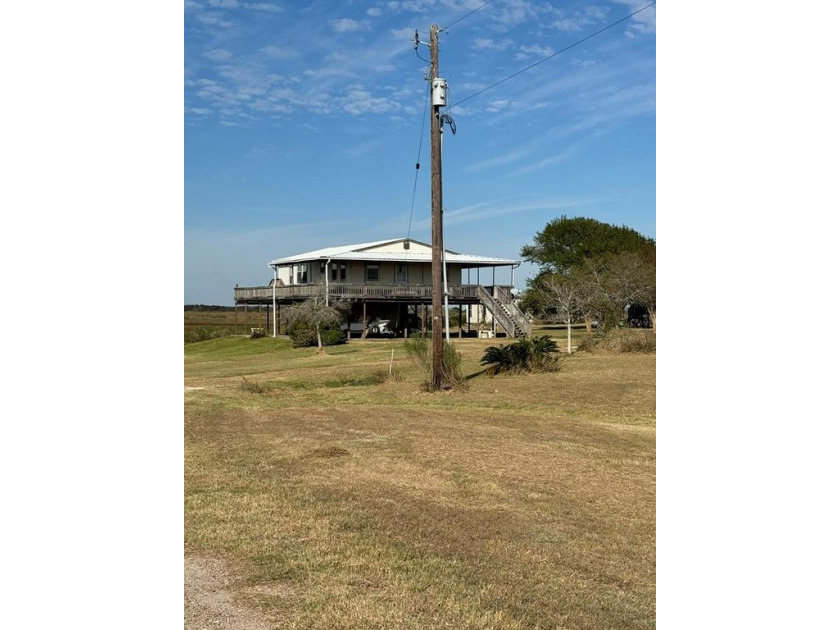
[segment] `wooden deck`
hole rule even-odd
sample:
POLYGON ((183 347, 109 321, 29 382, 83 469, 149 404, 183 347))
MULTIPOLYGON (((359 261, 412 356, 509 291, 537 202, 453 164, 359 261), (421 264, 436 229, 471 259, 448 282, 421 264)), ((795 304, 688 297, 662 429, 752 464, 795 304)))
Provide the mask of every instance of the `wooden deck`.
MULTIPOLYGON (((359 284, 331 283, 328 288, 330 297, 380 302, 432 303, 432 285, 381 284, 359 284)), ((316 295, 323 295, 327 287, 323 285, 292 285, 276 287, 276 299, 278 303, 288 303, 303 300, 316 295)), ((271 287, 236 287, 234 291, 235 305, 272 304, 275 289, 271 287)), ((466 304, 480 302, 478 285, 462 285, 449 288, 448 294, 450 302, 456 302, 466 304)))

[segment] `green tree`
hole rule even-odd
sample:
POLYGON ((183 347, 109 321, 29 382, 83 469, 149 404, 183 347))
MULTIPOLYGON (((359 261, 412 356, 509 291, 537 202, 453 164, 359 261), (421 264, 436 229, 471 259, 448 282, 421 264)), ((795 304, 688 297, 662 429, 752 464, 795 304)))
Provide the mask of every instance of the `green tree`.
POLYGON ((655 241, 625 226, 617 226, 582 217, 569 218, 564 215, 549 222, 544 229, 535 236, 533 244, 524 246, 521 251, 523 258, 540 266, 540 271, 535 278, 529 279, 526 302, 549 319, 566 314, 560 319, 570 325, 566 319, 576 315, 585 322, 590 333, 592 320, 598 318, 600 330, 604 331, 622 321, 625 306, 632 303, 646 305, 655 323, 655 268, 656 256, 655 241))
POLYGON ((583 266, 586 260, 598 259, 622 252, 635 252, 655 249, 655 241, 626 226, 617 226, 601 222, 592 218, 578 217, 569 218, 564 215, 549 222, 544 229, 535 236, 533 244, 523 246, 521 250, 522 257, 529 262, 540 265, 541 271, 565 273, 573 268, 583 266))

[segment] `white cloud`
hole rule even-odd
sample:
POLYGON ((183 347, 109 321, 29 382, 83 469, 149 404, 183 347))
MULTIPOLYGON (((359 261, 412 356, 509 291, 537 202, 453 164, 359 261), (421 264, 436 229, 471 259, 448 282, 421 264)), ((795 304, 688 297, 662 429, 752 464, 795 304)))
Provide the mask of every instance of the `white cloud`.
POLYGON ((538 161, 532 164, 521 167, 509 174, 513 176, 518 176, 544 168, 552 164, 562 161, 567 161, 576 153, 575 148, 571 148, 561 153, 538 161))
POLYGON ((592 6, 585 9, 585 14, 590 17, 597 20, 602 20, 606 18, 609 14, 609 10, 605 7, 592 6))
POLYGON ((411 28, 405 28, 403 29, 394 29, 390 30, 390 35, 391 33, 393 39, 398 40, 409 41, 413 41, 415 29, 411 28))
POLYGON ((215 49, 210 51, 205 52, 202 56, 213 61, 221 62, 230 60, 233 56, 232 52, 222 49, 215 49))
POLYGON ((494 45, 494 40, 490 39, 482 38, 475 38, 473 41, 474 48, 481 50, 484 49, 489 49, 494 48, 495 44, 494 45))
POLYGON ((505 28, 511 25, 519 24, 530 18, 538 17, 539 11, 542 7, 533 4, 527 0, 509 0, 506 4, 496 5, 493 10, 486 13, 487 17, 496 22, 505 28))
POLYGON ((533 152, 533 147, 527 147, 516 151, 509 151, 496 157, 480 162, 476 162, 468 166, 466 170, 471 171, 481 170, 486 168, 499 166, 519 160, 529 155, 533 152))
POLYGON ((238 0, 209 0, 209 5, 216 8, 235 8, 239 6, 238 0))
POLYGON ((224 28, 229 28, 235 24, 231 21, 227 20, 223 18, 223 14, 218 12, 207 12, 199 14, 196 18, 198 21, 206 26, 210 26, 224 28))
POLYGON ((580 21, 570 18, 563 18, 563 19, 555 21, 551 26, 556 29, 565 32, 574 32, 582 30, 583 26, 580 21))
MULTIPOLYGON (((646 34, 652 34, 656 32, 656 7, 652 6, 631 17, 629 28, 639 33, 646 34)), ((638 11, 650 3, 645 0, 613 0, 617 3, 628 7, 630 13, 638 11)))
POLYGON ((343 100, 343 110, 354 115, 374 113, 384 113, 392 111, 399 108, 399 104, 391 99, 383 97, 374 97, 362 86, 358 85, 354 85, 349 87, 343 100))
POLYGON ((326 68, 314 69, 309 69, 303 72, 304 75, 313 78, 341 77, 354 76, 350 72, 344 69, 335 67, 324 67, 326 68))
POLYGON ((370 25, 368 21, 359 21, 348 18, 343 18, 335 20, 330 20, 329 22, 334 31, 339 33, 346 32, 355 32, 369 29, 370 25))
POLYGON ((520 51, 526 54, 541 57, 548 57, 554 53, 553 48, 545 46, 533 45, 531 46, 521 46, 520 51))
POLYGON ((489 105, 485 108, 487 112, 494 113, 502 110, 506 108, 511 105, 511 101, 500 99, 496 99, 498 100, 491 101, 489 105))
POLYGON ((404 0, 406 1, 399 2, 393 1, 388 3, 388 7, 393 11, 399 11, 403 10, 411 12, 422 12, 434 7, 438 0, 404 0))
POLYGON ((299 52, 295 50, 270 45, 259 49, 269 57, 279 59, 292 59, 299 56, 299 52))
POLYGON ((247 3, 243 6, 249 10, 261 11, 270 12, 276 12, 278 13, 283 11, 283 9, 277 5, 266 3, 247 3))
POLYGON ((187 110, 189 114, 190 113, 200 115, 206 115, 212 113, 212 110, 211 110, 207 108, 191 108, 187 110))
MULTIPOLYGON (((490 217, 498 217, 511 214, 527 212, 538 212, 582 205, 588 202, 579 200, 557 199, 548 199, 544 200, 510 200, 481 202, 446 212, 444 216, 444 220, 447 226, 490 217)), ((426 219, 418 224, 421 225, 428 224, 430 220, 426 219)))
POLYGON ((382 10, 378 8, 374 7, 373 8, 369 8, 366 12, 368 16, 374 17, 378 17, 382 15, 382 10))

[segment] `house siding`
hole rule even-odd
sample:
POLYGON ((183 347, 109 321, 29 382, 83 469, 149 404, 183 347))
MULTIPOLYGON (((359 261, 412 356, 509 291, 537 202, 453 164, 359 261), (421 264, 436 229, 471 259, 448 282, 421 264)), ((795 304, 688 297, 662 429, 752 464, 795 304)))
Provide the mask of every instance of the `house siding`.
MULTIPOLYGON (((332 264, 346 264, 346 279, 341 280, 339 272, 335 281, 331 277, 331 266, 324 261, 315 260, 307 263, 300 263, 278 267, 277 275, 282 285, 297 285, 297 273, 300 268, 307 268, 307 282, 301 284, 306 285, 343 284, 397 284, 397 262, 379 261, 379 280, 366 280, 368 261, 333 261, 332 264), (320 264, 324 263, 323 272, 320 264)), ((410 263, 403 263, 406 268, 406 277, 404 283, 408 285, 420 285, 431 284, 432 278, 431 267, 430 263, 410 263)), ((455 287, 462 286, 462 265, 449 264, 447 268, 447 281, 450 286, 455 287)))

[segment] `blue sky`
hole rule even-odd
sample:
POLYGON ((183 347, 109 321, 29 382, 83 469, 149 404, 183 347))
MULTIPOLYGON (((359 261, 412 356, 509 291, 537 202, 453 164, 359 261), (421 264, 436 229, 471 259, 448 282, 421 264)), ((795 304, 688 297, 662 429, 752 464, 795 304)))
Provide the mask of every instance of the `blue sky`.
MULTIPOLYGON (((431 24, 446 28, 440 35, 440 75, 449 82, 449 112, 456 124, 455 136, 446 128, 443 144, 444 237, 447 248, 466 253, 518 259, 520 250, 550 220, 565 214, 625 225, 656 238, 656 5, 568 50, 563 50, 650 3, 642 1, 435 0, 328 2, 186 0, 184 14, 184 303, 232 304, 232 287, 262 285, 270 279, 269 260, 322 247, 406 236, 430 243, 430 170, 427 67, 428 46, 412 47, 414 30, 427 43, 431 24), (488 90, 482 90, 542 60, 546 61, 488 90)), ((520 288, 535 269, 527 264, 516 271, 520 288)))

